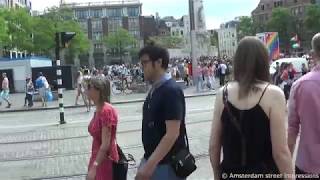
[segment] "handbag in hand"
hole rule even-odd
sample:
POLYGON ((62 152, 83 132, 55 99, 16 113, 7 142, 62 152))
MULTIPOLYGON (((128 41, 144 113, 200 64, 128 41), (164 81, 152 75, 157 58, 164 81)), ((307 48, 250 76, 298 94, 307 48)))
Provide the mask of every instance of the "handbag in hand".
POLYGON ((186 148, 183 148, 177 152, 174 156, 172 156, 171 166, 172 166, 174 171, 178 177, 182 178, 186 178, 187 177, 194 172, 197 168, 196 163, 195 165, 195 160, 194 156, 190 153, 189 148, 189 144, 186 132, 185 131, 186 148))
POLYGON ((125 180, 127 179, 128 165, 129 160, 127 158, 118 144, 117 145, 117 149, 119 157, 119 161, 117 162, 113 162, 113 180, 125 180))

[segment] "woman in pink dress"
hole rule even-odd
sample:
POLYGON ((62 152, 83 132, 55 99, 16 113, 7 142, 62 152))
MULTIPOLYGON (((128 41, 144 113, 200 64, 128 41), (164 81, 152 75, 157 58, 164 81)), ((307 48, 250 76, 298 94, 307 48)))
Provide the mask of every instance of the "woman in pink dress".
POLYGON ((117 162, 119 159, 116 143, 116 133, 118 117, 116 110, 110 104, 110 82, 104 78, 95 77, 90 80, 87 89, 87 93, 89 98, 93 101, 96 107, 96 111, 89 125, 88 130, 90 134, 93 138, 92 149, 88 170, 87 180, 112 180, 113 175, 112 172, 112 166, 113 162, 117 162))

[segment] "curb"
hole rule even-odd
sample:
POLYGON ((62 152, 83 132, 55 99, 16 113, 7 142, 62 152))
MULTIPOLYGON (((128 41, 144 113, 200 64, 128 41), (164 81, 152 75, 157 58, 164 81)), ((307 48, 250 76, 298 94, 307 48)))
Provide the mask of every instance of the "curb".
MULTIPOLYGON (((35 107, 37 108, 24 109, 20 109, 4 110, 0 110, 0 113, 6 113, 23 112, 30 112, 35 111, 50 110, 59 109, 59 107, 35 107)), ((113 105, 121 104, 125 104, 136 103, 143 102, 146 100, 144 99, 136 99, 132 100, 118 101, 112 102, 113 105)), ((199 94, 189 95, 185 95, 185 98, 189 98, 200 97, 216 95, 216 92, 210 92, 208 93, 199 94)), ((79 106, 72 105, 71 105, 63 107, 66 109, 81 108, 85 107, 85 105, 77 105, 79 106)))

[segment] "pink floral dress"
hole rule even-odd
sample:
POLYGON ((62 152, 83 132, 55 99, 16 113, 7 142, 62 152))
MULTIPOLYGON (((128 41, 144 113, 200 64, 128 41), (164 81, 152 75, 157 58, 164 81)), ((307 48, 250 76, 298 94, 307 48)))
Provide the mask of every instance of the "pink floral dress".
POLYGON ((96 112, 94 116, 89 125, 88 130, 90 134, 93 138, 92 149, 92 151, 88 168, 88 172, 90 170, 92 166, 94 161, 95 161, 101 145, 102 143, 102 127, 107 127, 111 129, 111 138, 110 149, 107 155, 105 156, 109 157, 106 159, 97 167, 96 180, 112 180, 112 163, 113 161, 117 162, 119 159, 116 143, 116 131, 117 127, 118 117, 116 110, 109 104, 105 103, 101 111, 100 112, 96 112))

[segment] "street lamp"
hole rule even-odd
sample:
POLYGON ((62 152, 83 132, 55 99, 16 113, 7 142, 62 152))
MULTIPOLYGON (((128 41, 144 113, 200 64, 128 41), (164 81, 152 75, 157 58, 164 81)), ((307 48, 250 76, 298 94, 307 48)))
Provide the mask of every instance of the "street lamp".
POLYGON ((56 47, 55 49, 56 61, 53 62, 53 65, 57 67, 56 70, 57 79, 58 91, 59 108, 60 114, 60 124, 64 124, 66 123, 64 119, 64 111, 63 98, 62 71, 60 65, 61 67, 60 53, 60 49, 64 48, 68 48, 69 43, 73 38, 76 34, 75 32, 59 32, 55 34, 55 39, 56 47))

